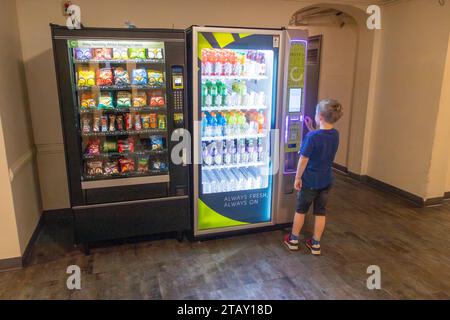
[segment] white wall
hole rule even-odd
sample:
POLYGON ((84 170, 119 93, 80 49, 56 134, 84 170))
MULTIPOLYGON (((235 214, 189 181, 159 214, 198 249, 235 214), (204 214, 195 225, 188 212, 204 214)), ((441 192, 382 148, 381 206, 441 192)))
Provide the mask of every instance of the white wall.
POLYGON ((321 64, 320 69, 319 92, 318 99, 332 98, 340 101, 344 109, 344 115, 335 126, 340 131, 340 145, 334 162, 347 168, 347 158, 350 129, 350 122, 352 110, 352 105, 353 85, 355 69, 355 57, 356 53, 358 32, 357 27, 354 22, 350 24, 350 21, 342 28, 336 25, 324 26, 308 27, 309 36, 318 35, 323 35, 322 42, 321 64))
POLYGON ((450 28, 450 5, 440 6, 437 1, 414 0, 383 8, 383 29, 381 33, 381 45, 372 134, 370 141, 370 153, 368 161, 368 175, 424 198, 429 197, 428 185, 434 182, 429 180, 432 152, 435 136, 435 130, 440 101, 440 96, 450 28))
POLYGON ((0 259, 21 256, 25 249, 38 222, 41 212, 39 190, 35 167, 34 148, 26 88, 20 39, 17 19, 16 4, 15 0, 7 0, 2 2, 2 10, 0 14, 0 45, 2 49, 0 53, 0 67, 3 75, 0 79, 0 94, 2 101, 0 109, 0 190, 2 197, 0 212, 0 259), (10 181, 10 173, 14 174, 10 181))

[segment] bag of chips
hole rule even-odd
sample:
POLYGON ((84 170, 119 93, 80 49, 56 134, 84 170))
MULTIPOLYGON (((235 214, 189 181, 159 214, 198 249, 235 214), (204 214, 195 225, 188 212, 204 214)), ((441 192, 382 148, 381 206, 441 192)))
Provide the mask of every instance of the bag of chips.
POLYGON ((97 70, 97 85, 100 86, 108 86, 113 84, 113 72, 111 68, 102 68, 97 70))
POLYGON ((84 92, 81 94, 80 103, 80 108, 83 109, 91 109, 96 107, 96 103, 95 96, 92 92, 84 92))
POLYGON ((93 53, 94 51, 93 58, 95 60, 111 60, 112 58, 112 49, 110 48, 97 48, 93 49, 93 53))
POLYGON ((117 152, 117 142, 114 140, 105 140, 103 143, 102 149, 104 153, 113 152, 117 152))
POLYGON ((99 155, 100 153, 100 140, 98 139, 93 139, 88 142, 86 149, 86 153, 89 155, 99 155))
POLYGON ((126 86, 130 84, 130 80, 128 72, 124 69, 120 67, 114 69, 114 76, 115 84, 119 86, 126 86))
POLYGON ((161 107, 165 105, 165 101, 164 97, 160 96, 152 96, 150 100, 150 106, 155 107, 161 107))
POLYGON ((146 85, 148 81, 147 77, 147 73, 145 69, 134 69, 132 72, 132 84, 135 85, 146 85))
POLYGON ((99 109, 110 109, 114 107, 113 104, 112 94, 109 92, 102 92, 99 97, 98 108, 99 109))
POLYGON ((129 139, 122 139, 118 141, 118 151, 119 153, 130 152, 134 152, 135 148, 134 140, 131 138, 127 138, 129 139))
POLYGON ((118 91, 117 93, 117 97, 116 101, 118 109, 119 108, 128 108, 132 106, 131 97, 131 93, 127 91, 118 91))
POLYGON ((119 47, 121 48, 113 48, 113 59, 116 60, 127 60, 129 59, 128 54, 128 49, 123 47, 119 47))
POLYGON ((80 87, 90 87, 95 86, 95 72, 94 70, 87 67, 80 67, 78 70, 78 77, 77 85, 80 87))
POLYGON ((147 96, 145 92, 139 91, 134 94, 132 99, 133 105, 133 107, 137 107, 137 108, 141 107, 145 107, 147 104, 147 96))
POLYGON ((163 138, 161 137, 152 137, 151 140, 151 149, 156 151, 157 150, 163 150, 164 146, 163 138))
POLYGON ((128 51, 128 55, 130 59, 145 59, 146 57, 146 49, 144 48, 129 48, 128 51))
POLYGON ((127 158, 121 158, 120 160, 119 158, 120 170, 121 173, 132 172, 135 170, 135 164, 133 159, 127 158))
POLYGON ((103 174, 102 161, 94 160, 90 160, 86 162, 86 172, 87 174, 92 176, 94 175, 98 175, 103 174))
POLYGON ((148 158, 140 158, 138 162, 138 172, 139 172, 143 173, 148 172, 148 165, 149 163, 148 158))
POLYGON ((152 162, 152 164, 151 165, 153 170, 161 170, 159 171, 165 170, 167 169, 167 165, 163 160, 159 158, 155 158, 152 162))
POLYGON ((76 48, 74 49, 75 55, 75 59, 80 60, 88 60, 92 59, 92 50, 89 48, 76 48))
POLYGON ((148 70, 148 83, 153 86, 160 86, 164 85, 164 76, 163 72, 155 70, 148 70))
POLYGON ((110 175, 117 174, 119 173, 119 169, 118 165, 116 161, 107 161, 104 165, 104 173, 110 175))
POLYGON ((161 48, 149 48, 148 51, 148 58, 151 59, 162 60, 163 58, 163 49, 161 48))

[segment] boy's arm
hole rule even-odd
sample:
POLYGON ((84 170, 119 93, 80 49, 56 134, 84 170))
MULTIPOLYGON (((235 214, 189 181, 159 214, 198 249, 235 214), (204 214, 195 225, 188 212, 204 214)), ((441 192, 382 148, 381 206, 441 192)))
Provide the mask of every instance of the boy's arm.
POLYGON ((294 188, 298 191, 301 189, 302 185, 302 181, 301 179, 305 170, 306 167, 309 160, 309 158, 302 155, 301 155, 298 163, 296 176, 295 179, 294 188))

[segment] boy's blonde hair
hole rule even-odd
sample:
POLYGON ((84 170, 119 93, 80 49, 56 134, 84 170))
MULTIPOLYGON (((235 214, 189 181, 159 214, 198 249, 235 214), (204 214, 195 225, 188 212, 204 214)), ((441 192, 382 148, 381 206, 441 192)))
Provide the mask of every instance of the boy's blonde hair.
POLYGON ((322 100, 317 104, 316 111, 318 113, 322 116, 327 123, 333 124, 339 120, 343 115, 343 110, 342 106, 337 100, 329 99, 326 99, 322 100))

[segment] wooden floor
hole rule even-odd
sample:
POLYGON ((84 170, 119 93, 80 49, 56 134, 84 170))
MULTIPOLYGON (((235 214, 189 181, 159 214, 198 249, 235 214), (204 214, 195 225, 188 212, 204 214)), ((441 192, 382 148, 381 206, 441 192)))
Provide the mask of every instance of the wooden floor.
MULTIPOLYGON (((7 299, 269 299, 450 299, 450 202, 440 207, 418 209, 409 203, 341 176, 337 181, 330 200, 328 225, 322 243, 323 256, 313 257, 304 250, 294 253, 288 252, 281 243, 283 231, 276 231, 196 243, 179 242, 170 239, 93 249, 91 256, 85 256, 77 249, 71 246, 71 221, 64 217, 48 219, 32 251, 30 266, 22 270, 0 273, 0 298, 7 299), (66 290, 66 267, 72 264, 80 265, 82 272, 82 289, 73 291, 66 290), (369 291, 366 286, 366 270, 369 265, 378 265, 381 269, 381 290, 369 291)), ((309 216, 307 223, 310 231, 312 220, 309 216)))

